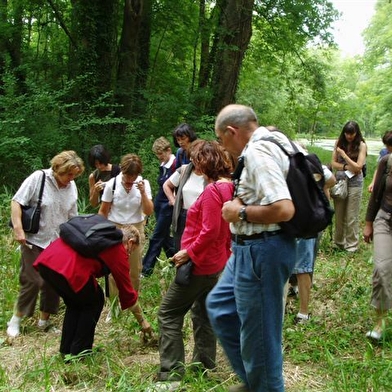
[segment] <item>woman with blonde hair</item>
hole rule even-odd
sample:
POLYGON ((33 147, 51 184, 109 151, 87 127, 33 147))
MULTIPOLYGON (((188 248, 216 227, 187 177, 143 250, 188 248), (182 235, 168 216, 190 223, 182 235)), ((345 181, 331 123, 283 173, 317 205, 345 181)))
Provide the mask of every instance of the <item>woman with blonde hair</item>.
POLYGON ((74 179, 82 174, 84 170, 84 164, 80 157, 73 151, 63 151, 51 159, 51 168, 36 171, 26 178, 12 199, 11 204, 11 218, 13 226, 14 239, 19 242, 21 251, 20 288, 14 314, 8 324, 7 333, 9 337, 19 336, 21 320, 25 316, 29 317, 33 316, 37 299, 40 292, 40 317, 38 321, 38 328, 42 330, 48 330, 50 326, 49 321, 50 314, 56 314, 59 306, 59 298, 52 288, 45 283, 33 267, 34 262, 40 254, 48 245, 59 237, 59 225, 77 214, 77 202, 78 194, 74 179), (35 234, 24 232, 22 225, 22 206, 32 206, 37 205, 42 179, 44 183, 42 198, 39 231, 35 234))

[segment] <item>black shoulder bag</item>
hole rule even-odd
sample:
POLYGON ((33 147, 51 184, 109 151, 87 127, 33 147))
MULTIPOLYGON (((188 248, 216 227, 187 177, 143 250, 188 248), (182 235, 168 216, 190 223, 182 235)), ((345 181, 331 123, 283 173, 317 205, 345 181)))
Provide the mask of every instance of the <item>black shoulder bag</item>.
MULTIPOLYGON (((39 193, 37 205, 35 206, 21 206, 22 210, 22 215, 21 219, 22 221, 22 225, 24 232, 34 234, 38 233, 39 229, 39 224, 40 220, 42 197, 44 188, 45 180, 45 173, 42 169, 42 178, 41 185, 39 193)), ((13 228, 12 222, 10 219, 9 226, 13 228)))

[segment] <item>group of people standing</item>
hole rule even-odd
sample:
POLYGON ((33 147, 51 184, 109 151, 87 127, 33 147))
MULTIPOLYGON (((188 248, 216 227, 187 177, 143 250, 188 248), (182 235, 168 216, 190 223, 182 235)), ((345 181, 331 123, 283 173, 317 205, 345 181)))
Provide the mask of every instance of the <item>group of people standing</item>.
MULTIPOLYGON (((109 292, 119 295, 122 310, 130 308, 145 334, 151 334, 151 328, 137 300, 141 276, 149 277, 162 250, 177 269, 191 261, 193 270, 186 286, 173 280, 160 305, 158 312, 160 368, 152 391, 171 390, 184 376, 185 352, 182 331, 185 316, 190 310, 193 325, 194 343, 192 362, 202 371, 216 368, 216 344, 218 339, 241 383, 230 387, 229 391, 284 392, 282 342, 284 300, 287 284, 298 259, 297 240, 287 235, 278 224, 292 219, 295 209, 286 181, 290 161, 277 145, 262 140, 273 137, 290 152, 293 146, 284 134, 259 125, 257 117, 252 108, 232 103, 221 110, 215 121, 216 141, 199 140, 189 124, 182 124, 173 131, 174 144, 179 148, 175 157, 167 139, 161 136, 153 144, 153 151, 160 163, 157 194, 153 202, 150 182, 142 177, 143 166, 139 157, 133 153, 123 156, 119 165, 112 164, 105 148, 99 144, 90 150, 89 162, 96 170, 89 176, 90 204, 123 232, 123 243, 104 251, 100 256, 111 268, 113 280, 109 292), (142 258, 145 218, 155 212, 156 223, 146 254, 142 258), (244 169, 234 187, 231 177, 239 156, 244 163, 244 169)), ((19 335, 21 318, 33 315, 39 291, 41 291, 39 328, 49 328, 49 315, 58 312, 59 297, 63 298, 67 308, 64 320, 60 351, 63 355, 78 355, 92 352, 95 328, 104 306, 104 295, 96 279, 102 276, 102 263, 93 259, 87 260, 68 247, 59 237, 59 225, 77 214, 77 190, 73 180, 84 172, 83 162, 74 151, 64 151, 53 158, 51 168, 44 170, 45 178, 40 229, 36 235, 23 232, 21 220, 22 206, 37 203, 40 181, 40 171, 35 172, 26 179, 11 201, 11 213, 15 240, 21 244, 20 290, 14 314, 8 324, 7 333, 11 338, 19 335)), ((386 311, 392 306, 391 279, 390 224, 392 209, 392 182, 389 177, 390 162, 387 156, 380 160, 366 217, 365 242, 374 238, 375 258, 372 304, 377 310, 377 325, 368 333, 369 337, 381 339, 386 311)), ((349 121, 343 128, 333 152, 332 164, 337 180, 348 177, 348 196, 343 200, 334 200, 336 214, 334 243, 337 248, 350 252, 357 252, 359 244, 359 215, 367 150, 357 122, 349 121)), ((313 269, 316 245, 315 240, 305 246, 313 251, 304 252, 313 269)))

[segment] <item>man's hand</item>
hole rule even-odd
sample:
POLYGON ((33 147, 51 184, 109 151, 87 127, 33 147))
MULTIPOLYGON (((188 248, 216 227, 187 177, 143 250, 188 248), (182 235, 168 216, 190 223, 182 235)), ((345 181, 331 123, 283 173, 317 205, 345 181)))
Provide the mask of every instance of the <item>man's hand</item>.
POLYGON ((240 220, 239 217, 239 211, 244 205, 241 200, 237 197, 231 201, 225 202, 222 208, 222 216, 225 221, 232 223, 238 222, 240 220))

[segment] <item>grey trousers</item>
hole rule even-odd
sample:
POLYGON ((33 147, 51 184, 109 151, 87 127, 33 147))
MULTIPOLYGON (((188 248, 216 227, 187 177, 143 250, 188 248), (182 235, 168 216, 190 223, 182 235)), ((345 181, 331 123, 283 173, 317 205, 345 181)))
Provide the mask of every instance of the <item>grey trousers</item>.
POLYGON ((373 224, 374 256, 374 266, 372 282, 373 287, 371 301, 371 305, 377 309, 382 311, 386 311, 392 307, 392 228, 391 213, 388 213, 380 209, 373 224))
POLYGON ((348 187, 348 195, 346 199, 342 200, 338 199, 334 199, 335 217, 335 236, 334 240, 335 244, 344 249, 351 251, 357 251, 359 244, 359 219, 362 196, 362 187, 348 187))
POLYGON ((215 275, 201 276, 192 275, 190 284, 187 286, 180 286, 173 281, 168 290, 162 302, 158 312, 159 334, 160 370, 157 378, 162 381, 169 380, 177 380, 182 378, 184 371, 185 354, 182 330, 185 316, 190 309, 193 328, 194 346, 192 362, 196 362, 206 369, 211 369, 215 368, 216 351, 216 339, 208 318, 205 303, 206 297, 218 280, 219 274, 213 274, 215 275))

